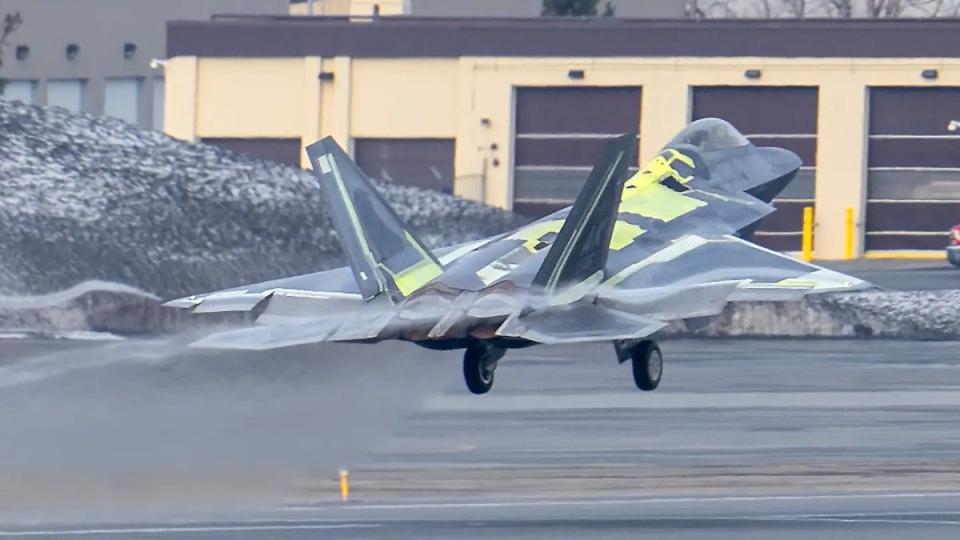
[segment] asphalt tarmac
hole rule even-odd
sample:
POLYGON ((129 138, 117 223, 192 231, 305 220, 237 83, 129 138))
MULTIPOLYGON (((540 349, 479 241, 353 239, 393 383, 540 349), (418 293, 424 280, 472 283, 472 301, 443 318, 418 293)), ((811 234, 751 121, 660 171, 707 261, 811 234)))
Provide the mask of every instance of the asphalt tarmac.
POLYGON ((944 260, 934 260, 930 261, 901 259, 885 260, 871 260, 862 259, 850 261, 815 261, 819 265, 855 276, 888 290, 943 290, 960 288, 960 270, 944 260))
POLYGON ((459 380, 458 354, 429 352, 409 345, 303 347, 282 352, 241 354, 186 349, 187 337, 166 340, 92 343, 0 341, 0 536, 112 538, 542 538, 581 536, 596 538, 806 538, 812 536, 860 538, 958 538, 960 527, 960 343, 936 342, 733 340, 682 340, 662 343, 667 362, 662 387, 651 394, 633 390, 627 366, 616 365, 611 346, 539 347, 510 352, 501 364, 492 394, 469 396, 459 380), (341 501, 337 470, 350 469, 351 492, 348 502, 341 501))

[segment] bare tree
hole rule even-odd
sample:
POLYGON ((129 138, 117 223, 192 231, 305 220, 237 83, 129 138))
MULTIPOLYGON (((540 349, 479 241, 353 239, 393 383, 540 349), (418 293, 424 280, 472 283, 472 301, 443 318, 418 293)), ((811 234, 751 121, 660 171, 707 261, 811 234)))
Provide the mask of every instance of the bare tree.
POLYGON ((784 5, 784 10, 788 17, 802 19, 806 18, 808 9, 807 0, 785 0, 784 5))
MULTIPOLYGON (((3 18, 2 26, 0 26, 0 68, 2 68, 3 62, 3 51, 6 46, 6 42, 10 35, 19 27, 22 22, 22 18, 19 12, 10 14, 6 14, 3 18)), ((2 93, 6 82, 0 76, 0 93, 2 93)))
POLYGON ((910 17, 928 18, 939 17, 954 17, 960 14, 960 0, 691 0, 687 8, 687 15, 692 18, 729 18, 746 17, 769 18, 791 18, 802 19, 811 17, 828 18, 887 18, 910 17))
POLYGON ((825 11, 827 16, 834 18, 852 18, 854 15, 854 0, 822 0, 822 6, 825 11))
POLYGON ((755 10, 759 13, 762 18, 768 19, 773 17, 773 8, 771 0, 758 0, 755 4, 755 10))

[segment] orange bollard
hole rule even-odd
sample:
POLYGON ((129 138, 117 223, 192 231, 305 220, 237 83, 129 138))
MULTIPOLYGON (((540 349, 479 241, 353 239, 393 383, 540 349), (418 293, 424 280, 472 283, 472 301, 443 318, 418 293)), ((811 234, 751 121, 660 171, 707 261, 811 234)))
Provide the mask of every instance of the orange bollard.
POLYGON ((349 497, 349 472, 345 469, 341 469, 339 473, 341 496, 342 501, 347 501, 349 497))

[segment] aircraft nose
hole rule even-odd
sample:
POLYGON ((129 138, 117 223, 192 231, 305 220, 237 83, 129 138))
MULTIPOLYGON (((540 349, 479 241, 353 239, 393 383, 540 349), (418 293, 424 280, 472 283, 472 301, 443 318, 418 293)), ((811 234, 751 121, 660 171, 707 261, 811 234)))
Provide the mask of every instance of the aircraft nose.
POLYGON ((779 178, 800 168, 803 164, 801 158, 793 151, 777 147, 759 147, 757 149, 761 157, 769 164, 772 174, 772 179, 779 178))
POLYGON ((774 147, 762 147, 756 149, 758 154, 766 165, 765 170, 753 186, 745 190, 750 194, 767 203, 771 202, 788 185, 802 165, 802 161, 798 155, 790 150, 774 147))

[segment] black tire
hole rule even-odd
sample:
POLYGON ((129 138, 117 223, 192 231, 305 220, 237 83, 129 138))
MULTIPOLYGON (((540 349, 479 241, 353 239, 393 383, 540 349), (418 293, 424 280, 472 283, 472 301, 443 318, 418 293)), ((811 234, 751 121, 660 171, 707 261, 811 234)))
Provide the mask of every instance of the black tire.
POLYGON ((656 343, 652 341, 644 341, 635 346, 631 352, 631 359, 634 382, 638 389, 645 391, 651 391, 656 389, 659 385, 662 378, 663 368, 663 359, 661 351, 656 343))
POLYGON ((481 346, 473 346, 467 348, 464 353, 463 364, 463 369, 464 379, 467 387, 471 393, 479 395, 487 393, 492 387, 494 380, 494 376, 495 370, 486 368, 487 351, 485 347, 481 346))

